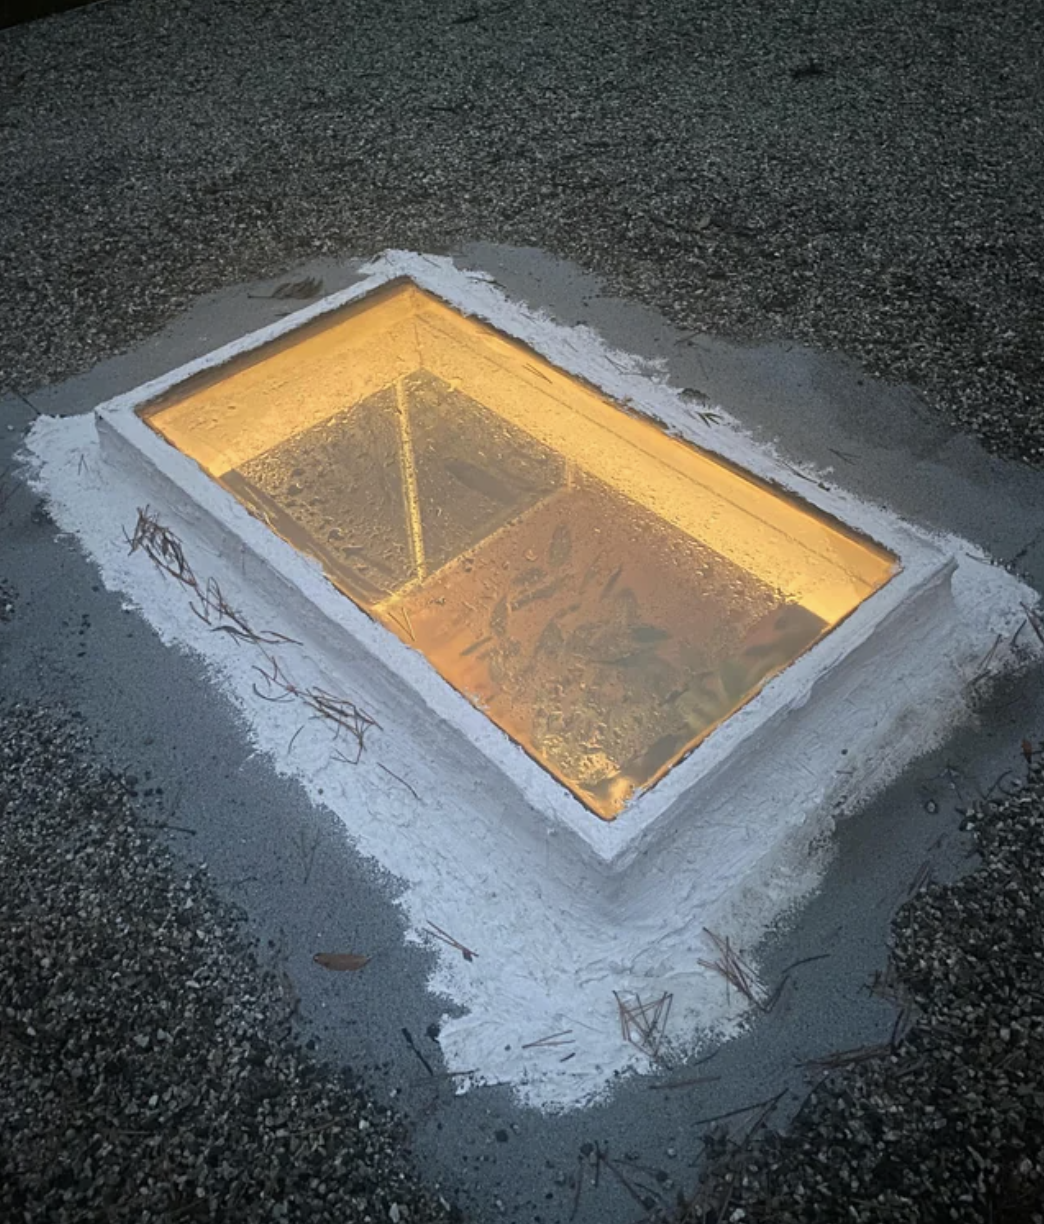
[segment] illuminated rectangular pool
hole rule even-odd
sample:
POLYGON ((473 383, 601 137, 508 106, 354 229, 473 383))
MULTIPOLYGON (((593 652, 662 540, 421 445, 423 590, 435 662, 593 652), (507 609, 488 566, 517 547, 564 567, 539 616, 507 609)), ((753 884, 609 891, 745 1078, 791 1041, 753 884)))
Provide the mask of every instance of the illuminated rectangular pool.
POLYGON ((714 730, 899 572, 897 555, 810 505, 679 439, 511 337, 401 278, 177 384, 136 409, 149 425, 296 549, 317 559, 334 586, 408 645, 597 815, 610 821, 714 730))

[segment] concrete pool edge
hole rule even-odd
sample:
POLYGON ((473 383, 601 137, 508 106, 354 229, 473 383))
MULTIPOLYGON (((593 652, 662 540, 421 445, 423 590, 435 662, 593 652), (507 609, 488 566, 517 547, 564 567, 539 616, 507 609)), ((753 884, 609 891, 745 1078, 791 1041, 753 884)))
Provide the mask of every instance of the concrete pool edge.
MULTIPOLYGON (((250 555, 285 592, 301 592, 307 605, 346 638, 341 647, 345 658, 357 657, 359 650, 414 692, 445 726, 485 757, 516 792, 531 818, 532 832, 542 840, 552 832, 564 832, 572 853, 600 873, 616 875, 667 837, 676 837, 690 805, 713 806, 717 778, 735 752, 759 752, 788 712, 805 705, 822 680, 881 632, 905 605, 933 599, 938 578, 954 566, 929 537, 879 508, 864 505, 836 490, 817 488, 813 499, 787 482, 787 466, 728 426, 701 431, 679 392, 634 369, 627 370, 628 403, 683 438, 726 458, 879 541, 900 558, 901 571, 812 649, 771 682, 611 824, 602 823, 435 673, 421 656, 396 641, 330 585, 316 567, 251 516, 197 467, 144 425, 137 414, 141 406, 200 371, 215 368, 406 275, 468 313, 478 314, 612 396, 620 397, 620 386, 606 386, 606 369, 619 369, 621 354, 608 354, 585 329, 566 329, 511 302, 484 278, 458 272, 449 262, 394 251, 364 268, 371 275, 357 284, 99 407, 95 413, 105 450, 146 480, 158 476, 157 496, 179 502, 178 489, 207 516, 210 531, 227 534, 219 548, 250 555)), ((860 728, 845 720, 845 739, 859 738, 860 728)), ((871 729, 881 712, 870 703, 865 711, 871 729)))
MULTIPOLYGON (((242 723, 254 752, 301 786, 311 803, 334 811, 352 845, 391 876, 391 893, 406 917, 408 943, 430 943, 430 919, 468 941, 481 954, 473 965, 442 946, 427 987, 459 1009, 445 1019, 439 1040, 450 1066, 480 1068, 471 1084, 508 1084, 519 1100, 543 1110, 570 1110, 606 1096, 620 1071, 650 1069, 646 1055, 621 1040, 615 997, 669 990, 673 996, 672 1027, 680 1054, 732 1034, 743 1018, 697 959, 711 953, 702 926, 730 934, 734 947, 753 948, 776 919, 811 900, 833 849, 835 818, 860 810, 876 791, 973 715, 969 703, 997 676, 1027 661, 1035 642, 1025 631, 1018 651, 989 647, 1003 633, 1013 645, 1036 594, 990 560, 982 547, 950 533, 929 537, 958 564, 949 580, 936 583, 905 627, 918 633, 919 666, 937 682, 921 707, 888 652, 861 675, 850 700, 874 702, 883 715, 872 734, 836 761, 821 759, 813 736, 791 759, 757 752, 718 780, 718 802, 683 820, 679 838, 657 838, 622 871, 614 872, 561 825, 535 824, 513 785, 473 746, 445 753, 433 742, 460 744, 416 693, 351 641, 331 652, 328 619, 186 496, 136 457, 118 473, 105 462, 89 406, 107 398, 78 394, 78 417, 38 419, 27 438, 33 485, 45 498, 60 531, 73 537, 97 565, 102 579, 169 649, 201 658, 205 677, 242 723), (303 648, 287 657, 298 680, 345 686, 381 718, 383 730, 355 769, 330 761, 330 736, 321 723, 308 728, 291 708, 260 701, 254 688, 261 655, 203 624, 189 609, 190 595, 139 553, 129 557, 125 539, 145 503, 180 537, 198 576, 218 579, 234 607, 260 628, 288 631, 287 611, 300 605, 303 648), (526 1041, 574 1024, 585 1034, 584 1044, 565 1066, 525 1050, 526 1041), (810 768, 822 783, 806 809, 810 768), (886 715, 899 703, 907 713, 898 724, 886 715)), ((796 732, 830 693, 788 710, 783 726, 796 732)), ((330 590, 316 567, 294 555, 295 575, 330 590)), ((895 632, 882 643, 901 646, 906 633, 895 632)), ((873 825, 858 836, 874 841, 873 825)))

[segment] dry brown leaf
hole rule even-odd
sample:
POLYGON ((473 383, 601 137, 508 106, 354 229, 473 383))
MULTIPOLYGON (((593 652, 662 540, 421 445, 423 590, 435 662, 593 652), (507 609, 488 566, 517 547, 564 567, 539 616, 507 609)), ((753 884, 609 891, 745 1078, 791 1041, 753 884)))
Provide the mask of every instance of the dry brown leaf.
POLYGON ((315 963, 331 971, 359 971, 371 960, 368 956, 351 953, 339 953, 321 952, 315 954, 313 958, 315 963))

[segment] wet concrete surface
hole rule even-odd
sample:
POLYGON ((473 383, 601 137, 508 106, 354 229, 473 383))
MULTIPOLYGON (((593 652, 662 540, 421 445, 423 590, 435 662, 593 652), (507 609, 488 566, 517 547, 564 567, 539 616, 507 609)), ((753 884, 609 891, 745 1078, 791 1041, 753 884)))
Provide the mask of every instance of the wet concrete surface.
MULTIPOLYGON (((82 713, 103 757, 130 773, 159 836, 190 862, 206 862, 218 891, 238 904, 272 964, 285 970, 299 998, 300 1033, 320 1058, 351 1066, 411 1119, 422 1170, 457 1188, 461 1205, 476 1219, 625 1223, 695 1183, 704 1120, 783 1093, 776 1121, 798 1108, 812 1083, 802 1063, 830 1051, 888 1038, 895 1010, 867 989, 875 971, 884 968, 890 919, 925 866, 942 880, 972 866, 957 812, 1019 768, 1019 743, 1044 726, 1039 674, 1013 678, 982 698, 977 718, 838 827, 834 857, 819 894, 785 922, 759 955, 769 983, 794 961, 822 957, 795 970, 776 1007, 697 1071, 683 1067, 622 1082, 606 1103, 557 1117, 518 1108, 506 1086, 455 1095, 432 1036, 447 1005, 424 989, 431 954, 404 942, 395 882, 354 853, 333 815, 313 805, 251 748, 239 716, 212 685, 197 659, 166 647, 140 617, 104 588, 72 539, 58 538, 43 505, 19 486, 0 513, 0 573, 14 611, 0 626, 0 691, 4 699, 56 700, 82 713), (314 951, 333 946, 363 948, 375 956, 372 973, 326 974, 312 963, 314 951), (595 1143, 607 1146, 623 1177, 596 1172, 587 1155, 595 1143), (669 1087, 697 1075, 713 1081, 669 1087)), ((459 263, 488 271, 514 296, 546 309, 561 323, 584 322, 627 351, 666 359, 671 379, 722 405, 762 439, 774 441, 797 468, 889 506, 924 527, 960 533, 1039 587, 1044 583, 1044 474, 991 456, 923 410, 914 391, 866 378, 854 363, 791 346, 744 347, 677 332, 652 312, 606 295, 599 281, 539 252, 477 245, 460 252, 459 263)), ((75 414, 273 318, 287 304, 259 298, 273 283, 236 287, 204 300, 153 341, 64 384, 0 402, 0 471, 7 467, 35 413, 75 414)), ((327 292, 353 281, 353 265, 325 261, 294 269, 284 280, 318 276, 327 292)))

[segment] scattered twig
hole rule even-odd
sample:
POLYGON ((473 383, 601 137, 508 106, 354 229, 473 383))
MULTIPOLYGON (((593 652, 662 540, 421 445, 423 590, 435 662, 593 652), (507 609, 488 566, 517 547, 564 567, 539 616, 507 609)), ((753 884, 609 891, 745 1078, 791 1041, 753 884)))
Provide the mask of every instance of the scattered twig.
POLYGON ((812 484, 824 491, 829 491, 829 485, 806 474, 787 462, 783 461, 782 466, 786 468, 794 475, 800 479, 812 484))
POLYGON ((918 893, 930 883, 932 878, 932 870, 930 862, 926 859, 922 863, 918 869, 907 891, 907 897, 911 897, 918 893))
POLYGON ((299 831, 297 843, 303 872, 302 886, 308 886, 320 840, 320 831, 315 828, 310 846, 307 843, 304 826, 299 831))
POLYGON ((525 1043, 520 1047, 524 1050, 554 1046, 561 1046, 575 1044, 574 1040, 565 1041, 560 1039, 566 1037, 574 1031, 570 1029, 561 1031, 531 1042, 525 1043))
POLYGON ((904 1006, 898 1011, 889 1040, 889 1046, 893 1054, 897 1049, 908 1027, 908 1015, 906 1007, 904 1006))
POLYGON ((572 1205, 569 1217, 570 1224, 576 1217, 579 1208, 584 1182, 584 1157, 582 1151, 577 1154, 577 1172, 575 1178, 575 1187, 572 1205))
POLYGON ((1011 776, 1013 772, 1010 768, 1002 772, 981 798, 985 802, 989 801, 996 790, 1001 789, 1003 790, 1002 785, 1005 779, 1011 776))
POLYGON ((906 997, 894 961, 889 956, 884 970, 876 970, 871 981, 868 986, 869 993, 890 1003, 900 1010, 904 1007, 906 997))
POLYGON ((300 642, 276 631, 255 631, 238 612, 229 605, 215 579, 209 578, 203 588, 196 587, 196 594, 199 601, 199 608, 194 602, 189 604, 192 612, 215 632, 225 632, 238 641, 245 641, 254 645, 301 644, 300 642))
POLYGON ((680 1088, 699 1085, 707 1083, 720 1081, 721 1076, 699 1076, 663 1083, 652 1084, 648 1085, 649 1090, 657 1091, 678 1089, 680 1088))
POLYGON ((458 1078, 465 1078, 473 1076, 477 1074, 477 1069, 468 1069, 466 1070, 449 1070, 431 1074, 426 1078, 410 1081, 411 1086, 418 1087, 416 1086, 430 1085, 439 1081, 458 1078))
POLYGON ((731 947, 728 937, 722 938, 708 928, 704 928, 704 932, 713 942, 719 953, 718 959, 711 961, 699 958, 698 962, 701 966, 718 973, 726 980, 727 993, 731 986, 752 1006, 762 1008, 753 983, 754 973, 731 947))
POLYGON ((614 996, 617 1002, 623 1040, 634 1046, 655 1061, 659 1061, 661 1045, 664 1038, 674 995, 666 991, 658 998, 645 1004, 637 994, 633 1003, 625 1003, 617 991, 613 991, 614 996))
POLYGON ((602 1164, 609 1170, 625 1190, 644 1210, 648 1209, 647 1199, 650 1195, 643 1196, 622 1173, 614 1161, 610 1160, 608 1156, 608 1145, 603 1149, 596 1146, 596 1168, 602 1164))
POLYGON ((255 682, 252 689, 259 698, 275 703, 298 700, 317 716, 331 723, 335 728, 335 739, 345 732, 355 744, 354 756, 335 753, 336 758, 350 764, 357 764, 365 747, 365 737, 372 728, 380 726, 376 720, 362 710, 352 701, 318 688, 302 689, 287 677, 277 660, 266 652, 267 669, 256 665, 254 669, 261 675, 266 691, 261 691, 255 682))
POLYGON ((416 638, 408 612, 404 605, 400 605, 397 609, 390 606, 386 609, 387 615, 409 634, 411 642, 415 642, 416 638))
POLYGON ((431 928, 431 933, 438 939, 461 952, 465 960, 470 963, 476 958, 478 954, 458 941, 428 919, 427 925, 431 928))
POLYGON ((531 363, 527 362, 525 363, 525 368, 539 378, 546 382, 550 383, 551 381, 546 375, 531 363))
POLYGON ((434 1078, 435 1074, 431 1065, 417 1045, 411 1033, 408 1028, 404 1027, 400 1030, 408 1046, 416 1056, 430 1077, 434 1078))
POLYGON ((784 990, 789 981, 794 970, 806 964, 814 963, 828 958, 829 954, 818 954, 802 958, 792 963, 783 970, 776 988, 764 1003, 759 1005, 766 1014, 773 1011, 781 998, 784 990))
POLYGON ((420 801, 420 796, 413 786, 403 778, 389 769, 382 763, 378 761, 378 766, 386 773, 396 781, 406 788, 417 801, 420 801))
POLYGON ((769 1100, 759 1112, 752 1123, 748 1126, 743 1139, 743 1146, 749 1144, 753 1136, 766 1121, 786 1092, 782 1090, 777 1096, 769 1100))
POLYGON ((24 404, 38 417, 43 415, 42 410, 38 408, 24 395, 13 388, 9 388, 10 393, 24 404))
POLYGON ((976 683, 986 675, 987 675, 991 664, 998 648, 1003 640, 1003 635, 998 633, 992 645, 980 664, 975 674, 971 679, 971 683, 976 683))
POLYGON ((700 1126, 712 1124, 745 1114, 751 1113, 755 1110, 763 1110, 766 1106, 773 1107, 787 1094, 785 1088, 773 1097, 742 1107, 716 1115, 698 1119, 688 1125, 693 1126, 700 1126))
MULTIPOLYGON (((185 556, 183 546, 174 532, 159 522, 158 515, 146 507, 140 509, 133 535, 124 534, 132 553, 140 549, 164 572, 175 578, 194 594, 189 606, 195 615, 215 632, 226 633, 235 639, 259 647, 281 645, 301 645, 299 641, 276 631, 256 631, 226 600, 217 581, 211 578, 201 585, 185 556)), ((278 661, 266 651, 267 668, 255 667, 264 680, 264 692, 255 683, 252 688, 257 696, 274 703, 298 701, 335 727, 335 740, 344 731, 354 743, 355 750, 353 754, 334 753, 335 758, 350 764, 357 764, 364 750, 366 733, 380 724, 350 700, 316 687, 303 689, 289 680, 278 661)), ((296 732, 288 748, 293 746, 296 732)))
POLYGON ((824 1070, 835 1070, 893 1054, 894 1048, 891 1042, 884 1042, 836 1051, 824 1056, 807 1060, 799 1065, 824 1070))
POLYGON ((150 512, 150 508, 146 506, 138 509, 138 517, 133 536, 124 535, 132 554, 140 549, 161 569, 190 589, 198 591, 198 582, 186 558, 180 541, 174 532, 160 523, 156 514, 150 512))
POLYGON ((713 1218, 718 1221, 727 1219, 726 1212, 729 1210, 735 1190, 735 1182, 730 1178, 725 1184, 723 1197, 717 1207, 713 1218))
POLYGON ((1044 645, 1044 629, 1040 618, 1035 611, 1030 608, 1024 602, 1021 605, 1026 616, 1027 621, 1042 645, 1044 645))
POLYGON ((3 514, 14 495, 17 487, 12 477, 12 471, 9 467, 0 472, 0 514, 3 514))

